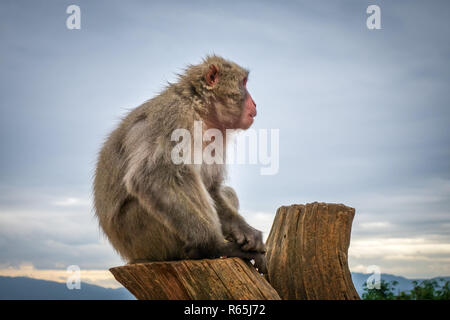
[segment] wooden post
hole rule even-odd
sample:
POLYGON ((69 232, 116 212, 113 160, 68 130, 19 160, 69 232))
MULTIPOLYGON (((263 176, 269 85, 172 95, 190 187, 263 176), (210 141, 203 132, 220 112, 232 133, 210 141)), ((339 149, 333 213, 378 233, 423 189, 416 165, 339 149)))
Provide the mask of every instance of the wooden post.
POLYGON ((348 267, 347 255, 350 241, 351 227, 355 210, 342 204, 314 203, 303 205, 282 206, 277 211, 275 219, 267 241, 268 278, 270 283, 277 291, 282 299, 360 299, 354 287, 348 267))
POLYGON ((154 299, 159 300, 229 300, 233 299, 240 300, 265 300, 270 299, 279 300, 280 298, 276 291, 272 288, 262 275, 257 272, 254 267, 249 265, 239 258, 228 258, 226 259, 212 259, 141 263, 112 268, 110 270, 116 279, 128 289, 137 299, 142 300, 154 299))

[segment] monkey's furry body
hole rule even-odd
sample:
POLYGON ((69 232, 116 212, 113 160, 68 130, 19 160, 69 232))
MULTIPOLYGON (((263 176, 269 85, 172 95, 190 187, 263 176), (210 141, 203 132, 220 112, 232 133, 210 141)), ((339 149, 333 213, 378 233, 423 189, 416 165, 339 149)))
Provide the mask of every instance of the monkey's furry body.
POLYGON ((176 142, 171 140, 172 131, 182 128, 192 132, 194 121, 203 121, 205 128, 216 128, 223 131, 228 128, 249 128, 256 113, 256 107, 245 86, 249 72, 232 62, 216 56, 209 56, 201 64, 188 67, 177 83, 171 84, 160 94, 130 112, 109 136, 100 151, 94 181, 94 200, 95 210, 101 227, 111 243, 121 256, 129 262, 171 260, 227 256, 236 256, 255 260, 260 269, 264 269, 264 246, 261 232, 248 225, 238 213, 239 202, 235 192, 229 187, 223 185, 225 168, 222 164, 174 164, 170 155, 176 142))

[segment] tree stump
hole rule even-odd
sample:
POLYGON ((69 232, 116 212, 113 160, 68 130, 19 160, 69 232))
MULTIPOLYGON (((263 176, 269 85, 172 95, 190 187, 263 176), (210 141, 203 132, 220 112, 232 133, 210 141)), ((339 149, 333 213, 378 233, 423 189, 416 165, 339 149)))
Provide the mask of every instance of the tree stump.
POLYGON ((282 299, 332 299, 336 300, 351 299, 360 299, 354 287, 348 265, 347 257, 350 240, 351 228, 355 210, 342 204, 314 203, 303 205, 282 206, 278 210, 267 241, 268 278, 271 285, 275 288, 282 299))
POLYGON ((152 299, 161 300, 255 300, 280 299, 279 295, 269 284, 262 275, 257 272, 254 267, 249 265, 239 258, 227 258, 222 259, 185 260, 177 261, 140 263, 122 266, 109 269, 115 278, 123 285, 139 300, 147 300, 152 299))

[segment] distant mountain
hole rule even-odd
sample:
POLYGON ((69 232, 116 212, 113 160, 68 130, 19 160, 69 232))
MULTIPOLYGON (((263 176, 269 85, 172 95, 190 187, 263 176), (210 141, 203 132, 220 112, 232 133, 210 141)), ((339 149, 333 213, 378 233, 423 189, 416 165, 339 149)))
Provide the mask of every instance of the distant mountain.
MULTIPOLYGON (((413 285, 412 281, 417 280, 418 282, 426 279, 408 279, 401 276, 397 276, 389 274, 381 274, 381 279, 387 282, 396 281, 399 283, 395 287, 394 294, 397 295, 401 291, 407 292, 413 289, 413 285)), ((372 274, 352 273, 352 278, 355 288, 360 296, 361 296, 363 292, 363 285, 372 274)), ((446 281, 450 281, 450 277, 436 277, 432 280, 437 280, 441 286, 446 281), (441 283, 440 279, 444 279, 441 283)))
POLYGON ((89 284, 82 282, 79 290, 75 289, 69 290, 65 283, 56 282, 23 277, 8 277, 0 276, 0 300, 21 300, 25 299, 34 300, 126 300, 135 299, 133 295, 124 288, 113 289, 89 284))

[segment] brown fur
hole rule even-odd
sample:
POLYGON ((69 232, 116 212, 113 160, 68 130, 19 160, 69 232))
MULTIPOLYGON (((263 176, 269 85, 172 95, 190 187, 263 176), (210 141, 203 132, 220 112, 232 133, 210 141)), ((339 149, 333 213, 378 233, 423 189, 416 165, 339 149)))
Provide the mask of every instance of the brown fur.
POLYGON ((233 189, 223 185, 225 166, 216 164, 195 166, 186 164, 176 165, 171 161, 171 151, 176 143, 170 140, 174 129, 185 128, 192 133, 194 120, 203 120, 208 126, 220 129, 235 128, 242 111, 246 91, 242 85, 242 79, 248 76, 248 71, 233 63, 217 56, 208 56, 201 64, 188 67, 177 83, 171 84, 159 95, 130 112, 109 136, 99 154, 94 183, 95 210, 101 227, 113 246, 123 258, 130 262, 170 260, 189 258, 216 257, 224 255, 261 259, 261 254, 264 250, 261 233, 248 225, 238 213, 239 202, 233 189), (211 86, 205 78, 211 65, 218 69, 218 80, 211 86), (225 237, 233 241, 226 244, 225 237))

